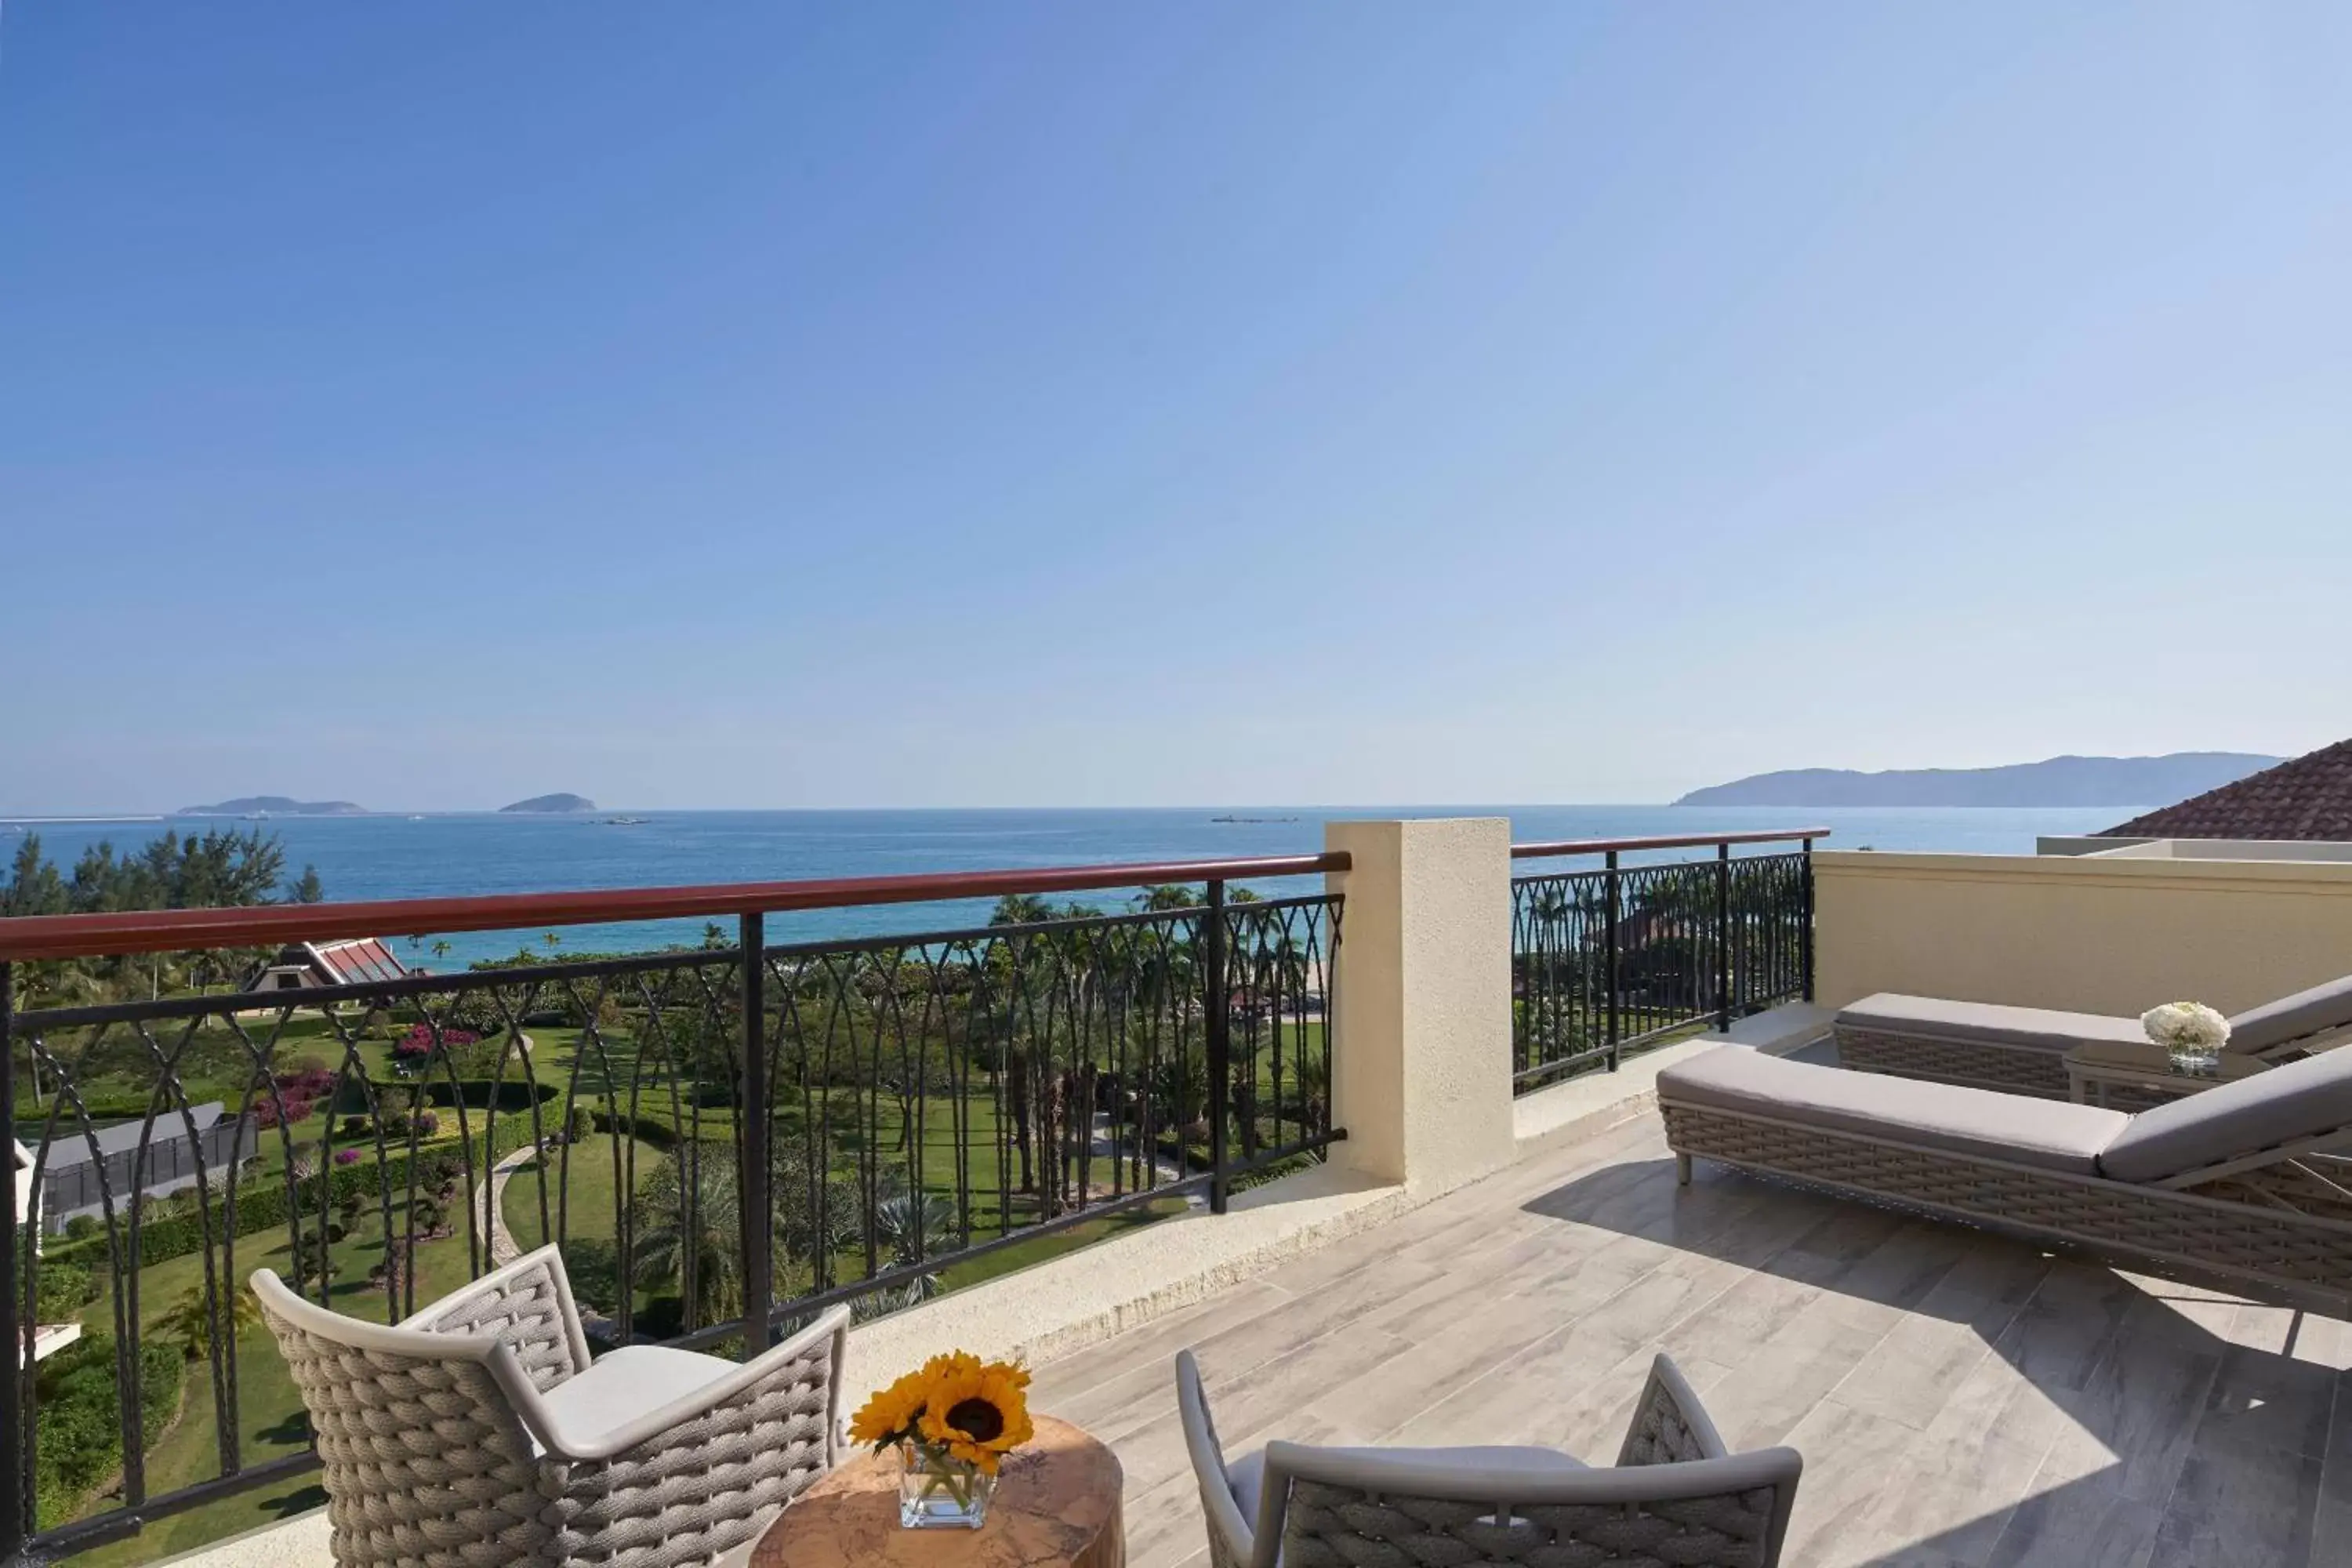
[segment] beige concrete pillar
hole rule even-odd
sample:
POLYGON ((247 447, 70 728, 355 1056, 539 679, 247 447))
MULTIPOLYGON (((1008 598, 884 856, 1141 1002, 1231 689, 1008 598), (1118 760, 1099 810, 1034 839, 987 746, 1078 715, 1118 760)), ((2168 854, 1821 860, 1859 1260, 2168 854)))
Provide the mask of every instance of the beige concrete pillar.
POLYGON ((1349 852, 1352 868, 1329 879, 1345 899, 1335 1001, 1332 1086, 1335 1123, 1348 1131, 1333 1159, 1344 1166, 1425 1193, 1456 1187, 1508 1163, 1515 1156, 1510 1071, 1510 959, 1509 826, 1503 817, 1398 821, 1344 821, 1327 824, 1326 848, 1349 852))

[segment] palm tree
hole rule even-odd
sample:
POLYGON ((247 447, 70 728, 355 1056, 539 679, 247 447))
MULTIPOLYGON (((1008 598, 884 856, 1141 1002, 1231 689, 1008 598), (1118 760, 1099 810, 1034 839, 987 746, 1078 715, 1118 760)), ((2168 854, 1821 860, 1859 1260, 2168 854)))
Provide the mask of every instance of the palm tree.
POLYGON ((1056 912, 1049 900, 1035 894, 1006 894, 1000 898, 988 922, 992 926, 1002 926, 1040 923, 1055 919, 1056 912))
MULTIPOLYGON (((902 1190, 883 1198, 875 1208, 876 1231, 889 1249, 892 1267, 904 1267, 925 1262, 953 1247, 957 1223, 956 1205, 942 1193, 902 1190)), ((940 1274, 927 1269, 909 1281, 908 1302, 921 1301, 939 1294, 943 1287, 940 1274)))
MULTIPOLYGON (((163 1340, 179 1342, 187 1359, 193 1361, 208 1358, 214 1349, 215 1314, 207 1302, 205 1288, 200 1284, 188 1287, 156 1326, 163 1340)), ((248 1291, 230 1286, 223 1310, 230 1339, 235 1340, 262 1322, 257 1301, 248 1291)))
POLYGON ((431 951, 436 960, 445 960, 452 949, 451 943, 445 940, 436 940, 432 945, 431 951))
POLYGON ((672 1285, 689 1308, 688 1326, 717 1321, 741 1310, 744 1297, 740 1249, 740 1198, 729 1152, 720 1147, 685 1145, 646 1180, 636 1201, 635 1273, 640 1285, 672 1285))
MULTIPOLYGON (((745 1299, 741 1247, 742 1206, 732 1150, 723 1143, 686 1144, 645 1180, 632 1206, 635 1237, 633 1275, 639 1285, 673 1287, 691 1307, 695 1323, 717 1322, 741 1311, 745 1299)), ((770 1215, 774 1278, 780 1284, 862 1235, 855 1193, 830 1180, 813 1198, 805 1162, 798 1151, 779 1146, 772 1162, 770 1215)))

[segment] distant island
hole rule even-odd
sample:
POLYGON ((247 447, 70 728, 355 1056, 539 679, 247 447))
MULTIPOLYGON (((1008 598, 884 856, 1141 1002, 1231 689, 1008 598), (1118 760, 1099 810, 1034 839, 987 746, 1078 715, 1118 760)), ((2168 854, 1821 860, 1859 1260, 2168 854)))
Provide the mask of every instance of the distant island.
POLYGON ((2033 763, 1985 768, 1896 770, 1872 773, 1831 769, 1802 769, 1763 773, 1691 792, 1673 803, 1679 806, 1763 805, 1783 807, 1877 806, 1990 806, 2021 807, 2166 805, 2202 794, 2276 764, 2281 758, 2253 754, 2206 752, 2126 758, 2065 755, 2033 763))
POLYGON ((502 814, 564 814, 592 812, 598 809, 593 801, 576 794, 556 793, 522 800, 499 808, 502 814))
POLYGON ((367 815, 367 808, 349 801, 300 801, 286 796, 264 795, 232 798, 216 804, 182 807, 175 816, 251 816, 264 814, 274 816, 335 816, 367 815))

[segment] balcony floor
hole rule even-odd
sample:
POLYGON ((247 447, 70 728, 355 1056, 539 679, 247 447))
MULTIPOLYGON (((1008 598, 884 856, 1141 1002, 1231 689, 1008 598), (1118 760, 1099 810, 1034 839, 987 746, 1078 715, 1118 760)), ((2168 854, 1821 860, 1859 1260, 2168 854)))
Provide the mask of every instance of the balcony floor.
POLYGON ((1127 1469, 1130 1563, 1140 1568, 1205 1563, 1202 1526, 1175 1413, 1170 1360, 1187 1344, 1200 1354, 1223 1436, 1234 1453, 1277 1436, 1307 1442, 1554 1443, 1596 1463, 1612 1459, 1653 1353, 1675 1355, 1735 1448, 1787 1442, 1806 1459, 1785 1562, 1793 1568, 1871 1564, 2159 1568, 2287 1568, 2352 1562, 2352 1325, 2045 1256, 2031 1247, 1790 1191, 1703 1165, 1693 1187, 1680 1190, 1654 1112, 1575 1148, 1542 1157, 1134 1331, 1037 1369, 1034 1401, 1112 1441, 1127 1469))

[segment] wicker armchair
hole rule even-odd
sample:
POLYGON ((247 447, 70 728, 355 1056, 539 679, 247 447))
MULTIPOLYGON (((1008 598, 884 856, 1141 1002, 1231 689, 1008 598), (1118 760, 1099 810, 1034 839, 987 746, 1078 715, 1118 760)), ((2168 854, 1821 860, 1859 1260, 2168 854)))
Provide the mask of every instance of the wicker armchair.
POLYGON ((551 1246, 527 1255, 392 1328, 361 1322, 303 1300, 267 1268, 251 1280, 309 1412, 324 1469, 335 1563, 351 1568, 689 1568, 756 1537, 787 1503, 831 1468, 836 1457, 838 1384, 849 1313, 841 1308, 746 1364, 662 1346, 623 1347, 593 1363, 558 1251, 551 1246))
POLYGON ((1801 1467, 1801 1456, 1783 1447, 1732 1456, 1670 1358, 1657 1355, 1614 1468, 1592 1468, 1557 1450, 1527 1447, 1317 1448, 1276 1441, 1228 1465, 1219 1444, 1193 1358, 1184 1352, 1176 1363, 1180 1414, 1204 1508, 1213 1568, 1521 1568, 1528 1564, 1572 1564, 1579 1568, 1777 1568, 1801 1467))

